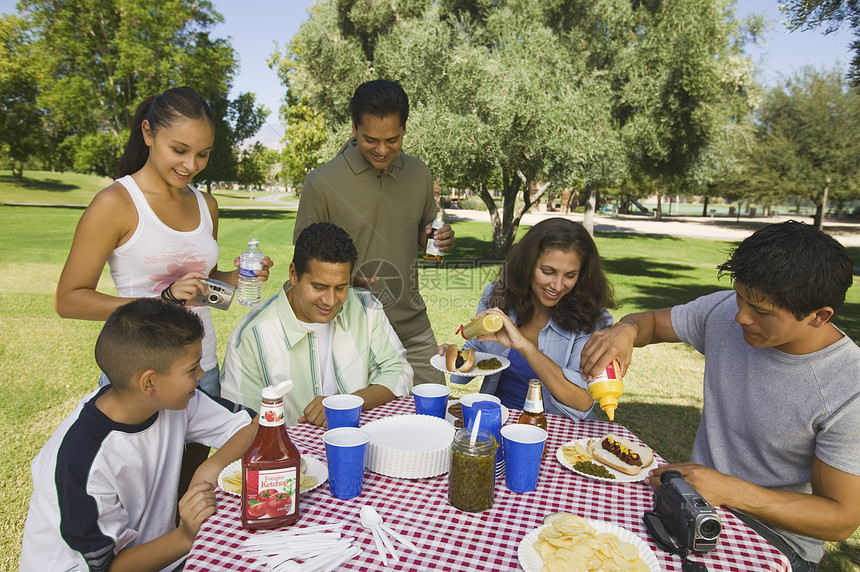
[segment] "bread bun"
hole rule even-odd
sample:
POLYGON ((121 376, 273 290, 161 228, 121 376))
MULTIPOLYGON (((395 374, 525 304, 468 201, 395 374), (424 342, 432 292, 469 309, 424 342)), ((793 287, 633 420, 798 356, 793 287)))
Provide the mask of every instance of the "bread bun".
POLYGON ((445 354, 446 369, 450 372, 460 372, 464 373, 471 370, 475 361, 475 350, 472 348, 459 350, 455 344, 452 344, 447 347, 445 354), (458 357, 463 361, 460 366, 457 367, 458 357))
POLYGON ((626 439, 618 437, 611 433, 602 438, 593 438, 588 440, 588 452, 592 459, 625 474, 638 475, 642 470, 653 462, 653 451, 649 448, 638 445, 626 439), (631 453, 637 455, 642 465, 632 464, 621 459, 618 455, 626 455, 631 453), (617 454, 606 449, 602 444, 608 439, 619 447, 621 453, 617 454))

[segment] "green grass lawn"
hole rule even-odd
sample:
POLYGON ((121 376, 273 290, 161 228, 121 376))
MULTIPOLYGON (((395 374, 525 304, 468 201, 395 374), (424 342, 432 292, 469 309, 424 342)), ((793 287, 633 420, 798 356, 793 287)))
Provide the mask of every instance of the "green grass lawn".
MULTIPOLYGON (((4 436, 0 467, 0 500, 7 508, 0 520, 0 570, 17 570, 22 530, 31 486, 29 462, 55 428, 84 394, 95 388, 98 371, 91 353, 101 323, 59 319, 52 308, 53 293, 82 209, 73 208, 0 206, 0 316, 3 326, 0 336, 0 381, 5 396, 0 404, 0 430, 4 436)), ((596 238, 622 307, 612 313, 618 318, 630 312, 676 304, 730 285, 716 278, 715 266, 724 260, 731 243, 657 236, 607 233, 596 238)), ((688 458, 700 413, 703 358, 687 346, 676 344, 637 349, 625 383, 625 393, 615 417, 671 462, 688 458)), ((490 224, 456 221, 452 221, 457 237, 457 248, 442 270, 433 265, 421 267, 421 286, 439 343, 453 341, 455 328, 472 316, 485 284, 496 277, 497 263, 479 260, 491 243, 490 224)), ((273 295, 287 276, 295 211, 264 209, 222 210, 220 224, 221 267, 230 267, 250 236, 259 237, 263 251, 276 262, 269 281, 264 284, 264 296, 273 295)), ((72 204, 86 205, 94 193, 110 181, 76 175, 34 174, 24 189, 13 184, 7 173, 0 173, 0 203, 22 202, 68 203, 52 198, 63 192, 72 204)), ((857 533, 849 541, 828 544, 828 554, 819 569, 823 572, 856 570, 860 559, 860 538, 857 533)), ((854 340, 860 340, 860 289, 854 285, 837 322, 854 340)), ((221 359, 228 334, 248 309, 234 304, 227 312, 213 311, 221 359)), ((111 293, 114 286, 106 269, 98 289, 111 293)), ((237 200, 247 207, 247 198, 219 196, 219 204, 237 200)))

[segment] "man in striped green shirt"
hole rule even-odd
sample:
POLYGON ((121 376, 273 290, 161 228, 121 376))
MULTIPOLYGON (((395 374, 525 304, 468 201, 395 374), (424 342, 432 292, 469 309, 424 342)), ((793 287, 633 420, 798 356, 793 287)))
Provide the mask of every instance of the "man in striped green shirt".
POLYGON ((290 279, 279 294, 268 299, 245 316, 230 335, 221 380, 223 397, 250 407, 259 407, 263 387, 291 379, 295 387, 284 397, 286 423, 308 422, 324 426, 325 416, 321 402, 324 396, 342 393, 353 393, 364 398, 363 410, 367 410, 410 393, 414 372, 406 360, 406 351, 387 319, 380 303, 368 290, 349 286, 357 254, 351 238, 342 228, 330 223, 315 223, 304 229, 296 241, 294 257, 289 270, 290 279))

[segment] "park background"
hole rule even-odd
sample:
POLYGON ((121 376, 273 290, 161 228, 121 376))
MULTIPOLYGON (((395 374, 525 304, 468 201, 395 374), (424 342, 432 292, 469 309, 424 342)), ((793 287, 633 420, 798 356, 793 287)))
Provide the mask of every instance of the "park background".
MULTIPOLYGON (((459 22, 485 44, 439 43, 443 21, 420 11, 431 2, 401 2, 415 13, 393 11, 394 2, 375 1, 329 2, 254 3, 273 32, 264 33, 247 18, 248 3, 220 1, 213 6, 230 18, 219 24, 207 2, 172 1, 173 17, 158 9, 141 14, 129 0, 69 1, 67 12, 44 13, 64 36, 19 35, 32 15, 52 3, 26 0, 23 20, 14 19, 14 2, 0 0, 0 107, 0 316, 0 378, 4 392, 0 413, 3 448, 0 499, 9 507, 0 521, 3 536, 0 569, 15 569, 31 483, 28 462, 59 422, 94 385, 98 373, 91 354, 99 323, 58 319, 52 308, 52 295, 82 209, 109 180, 105 178, 126 135, 128 114, 144 95, 184 82, 205 87, 219 114, 219 155, 197 181, 219 199, 221 266, 228 266, 253 234, 277 263, 263 293, 271 296, 286 278, 297 197, 304 173, 329 156, 350 130, 345 105, 355 84, 378 75, 401 79, 412 97, 413 109, 404 149, 428 160, 459 240, 445 267, 423 266, 420 276, 434 330, 442 343, 471 315, 505 248, 550 208, 592 226, 622 307, 612 314, 669 306, 730 285, 716 278, 715 266, 724 259, 732 243, 764 223, 792 216, 819 223, 850 247, 857 263, 857 91, 851 80, 848 24, 831 36, 825 58, 820 48, 794 48, 789 67, 768 68, 756 39, 775 33, 775 44, 810 35, 822 37, 827 21, 811 31, 785 33, 780 24, 735 19, 761 8, 772 16, 776 2, 703 2, 642 3, 636 35, 600 54, 578 22, 626 24, 637 2, 545 3, 552 8, 579 8, 578 21, 549 26, 532 2, 435 2, 432 7, 477 8, 459 22), (144 32, 158 24, 168 33, 154 36, 166 46, 148 45, 137 36, 113 36, 108 55, 93 66, 100 44, 85 44, 92 34, 68 35, 70 30, 100 30, 94 18, 121 12, 144 32), (257 81, 240 76, 245 67, 256 67, 277 78, 274 96, 256 97, 257 81), (663 226, 640 232, 621 232, 654 215, 652 198, 661 197, 663 226), (704 217, 706 241, 673 231, 704 217), (93 105, 108 83, 121 85, 115 105, 93 105), (277 22, 283 5, 313 13, 277 22), (650 209, 645 215, 623 214, 633 198, 650 209), (251 56, 237 47, 253 40, 264 52, 251 56), (428 73, 450 72, 451 87, 428 73), (634 73, 648 67, 651 78, 634 73), (491 13, 489 5, 511 9, 491 13)), ((675 345, 637 350, 618 419, 670 461, 687 459, 700 413, 702 358, 687 346, 675 345)), ((857 533, 848 541, 830 544, 821 572, 858 569, 860 546, 857 533)), ((836 323, 856 341, 860 338, 859 295, 854 287, 836 323)), ((229 333, 246 309, 215 313, 220 358, 229 333)), ((99 289, 113 292, 107 270, 99 289)), ((775 48, 784 59, 790 48, 775 48)))

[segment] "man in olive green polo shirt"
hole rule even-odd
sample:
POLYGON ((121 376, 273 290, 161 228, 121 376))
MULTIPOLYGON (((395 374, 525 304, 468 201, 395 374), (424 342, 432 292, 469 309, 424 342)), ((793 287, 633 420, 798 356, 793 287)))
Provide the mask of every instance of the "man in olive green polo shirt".
POLYGON ((350 104, 354 136, 332 160, 311 172, 304 182, 294 233, 294 241, 305 227, 315 222, 331 222, 345 229, 352 238, 358 251, 354 285, 369 287, 382 304, 390 322, 407 351, 407 359, 414 371, 414 383, 444 383, 444 376, 430 365, 430 360, 437 352, 437 345, 418 286, 417 257, 431 234, 440 250, 444 252, 454 247, 454 232, 448 224, 434 232, 431 226, 437 211, 431 172, 423 161, 402 152, 401 147, 409 111, 408 97, 400 85, 390 80, 374 80, 357 87, 350 104))

